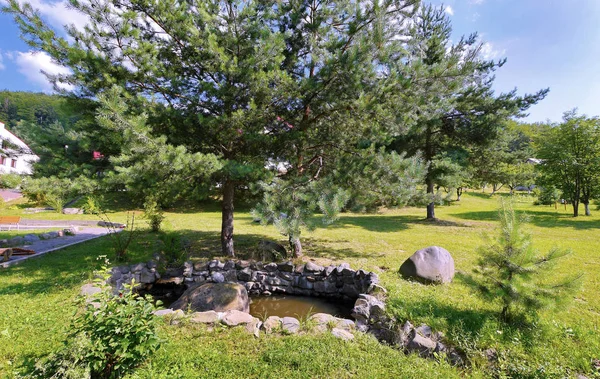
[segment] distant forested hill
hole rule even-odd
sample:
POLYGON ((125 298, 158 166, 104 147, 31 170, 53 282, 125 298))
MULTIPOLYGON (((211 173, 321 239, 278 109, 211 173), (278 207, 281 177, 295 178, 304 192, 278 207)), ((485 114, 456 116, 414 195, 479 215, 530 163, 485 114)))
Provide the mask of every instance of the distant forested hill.
POLYGON ((46 126, 58 121, 62 123, 74 123, 74 119, 75 113, 65 97, 58 95, 51 95, 43 93, 23 92, 16 92, 4 90, 0 92, 0 121, 5 123, 9 129, 16 127, 19 121, 26 121, 31 123, 35 123, 41 126, 46 126))

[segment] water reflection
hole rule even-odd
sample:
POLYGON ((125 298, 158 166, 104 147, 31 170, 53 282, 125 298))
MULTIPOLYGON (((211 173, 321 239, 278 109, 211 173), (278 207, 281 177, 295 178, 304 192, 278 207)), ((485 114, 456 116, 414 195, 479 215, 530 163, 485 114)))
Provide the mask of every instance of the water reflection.
POLYGON ((282 295, 274 295, 270 296, 261 296, 251 297, 250 314, 255 317, 262 318, 266 316, 293 317, 304 317, 309 314, 321 313, 325 313, 344 318, 350 319, 352 304, 333 299, 300 296, 282 295))

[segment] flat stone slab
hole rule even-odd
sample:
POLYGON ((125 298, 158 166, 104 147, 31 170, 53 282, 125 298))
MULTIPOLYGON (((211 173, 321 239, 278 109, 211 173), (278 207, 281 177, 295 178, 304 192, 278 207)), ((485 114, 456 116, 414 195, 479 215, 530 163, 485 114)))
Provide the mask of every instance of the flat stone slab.
POLYGON ((354 335, 351 333, 345 330, 337 328, 333 328, 331 332, 333 336, 334 335, 337 338, 348 341, 354 339, 354 335))
POLYGON ((197 323, 210 323, 210 324, 219 322, 220 318, 218 313, 214 311, 207 311, 203 312, 195 312, 192 314, 190 318, 190 322, 197 323))
POLYGON ((235 310, 231 310, 226 312, 222 320, 223 323, 228 326, 236 326, 238 325, 252 323, 255 318, 248 313, 235 310))

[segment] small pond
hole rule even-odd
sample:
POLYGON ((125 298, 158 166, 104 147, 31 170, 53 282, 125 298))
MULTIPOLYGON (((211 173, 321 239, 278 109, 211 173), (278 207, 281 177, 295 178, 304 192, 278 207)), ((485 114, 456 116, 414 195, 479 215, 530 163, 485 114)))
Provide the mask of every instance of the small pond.
POLYGON ((310 314, 321 313, 325 313, 342 318, 351 319, 351 311, 354 304, 333 299, 314 297, 286 295, 273 295, 269 296, 255 296, 251 297, 250 310, 251 315, 262 319, 266 316, 293 317, 298 318, 303 318, 310 314))

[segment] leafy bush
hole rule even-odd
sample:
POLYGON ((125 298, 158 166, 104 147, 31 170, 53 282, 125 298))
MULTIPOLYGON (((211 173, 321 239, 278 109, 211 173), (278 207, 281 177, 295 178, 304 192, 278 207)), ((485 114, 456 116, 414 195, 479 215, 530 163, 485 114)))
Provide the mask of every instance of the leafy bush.
POLYGON ((499 301, 502 305, 500 316, 503 321, 511 321, 516 314, 521 311, 527 314, 536 314, 538 310, 555 304, 561 300, 566 300, 570 290, 574 289, 577 279, 570 279, 559 282, 547 280, 553 276, 551 270, 556 260, 564 256, 570 252, 553 249, 547 254, 539 256, 533 248, 530 235, 523 232, 521 226, 523 219, 517 216, 510 201, 502 199, 499 211, 500 226, 499 235, 494 239, 487 237, 487 243, 478 249, 480 255, 479 264, 475 271, 476 277, 466 277, 468 283, 473 284, 484 298, 494 302, 499 301))
POLYGON ((156 232, 160 231, 161 224, 165 217, 163 212, 160 206, 157 201, 154 197, 149 197, 146 201, 144 205, 144 217, 149 220, 149 224, 152 231, 156 232))
POLYGON ((22 182, 24 178, 20 175, 12 173, 8 173, 6 174, 1 174, 0 177, 0 188, 9 189, 13 189, 18 187, 22 182))
POLYGON ((77 301, 81 309, 76 315, 71 325, 70 333, 62 349, 37 364, 33 377, 94 378, 119 378, 138 365, 159 348, 161 342, 157 334, 157 320, 153 313, 155 309, 152 298, 148 295, 144 297, 138 296, 133 290, 135 283, 131 284, 124 292, 114 295, 110 287, 106 283, 109 273, 107 266, 104 266, 100 279, 95 279, 95 285, 101 288, 101 291, 89 297, 79 297, 77 301))
POLYGON ((99 188, 97 182, 82 176, 76 179, 60 178, 53 176, 33 179, 35 178, 27 178, 23 181, 22 188, 23 195, 31 201, 37 204, 51 206, 58 210, 55 204, 62 205, 68 200, 80 195, 88 195, 96 191, 99 188), (56 203, 57 200, 63 200, 58 202, 56 203))

